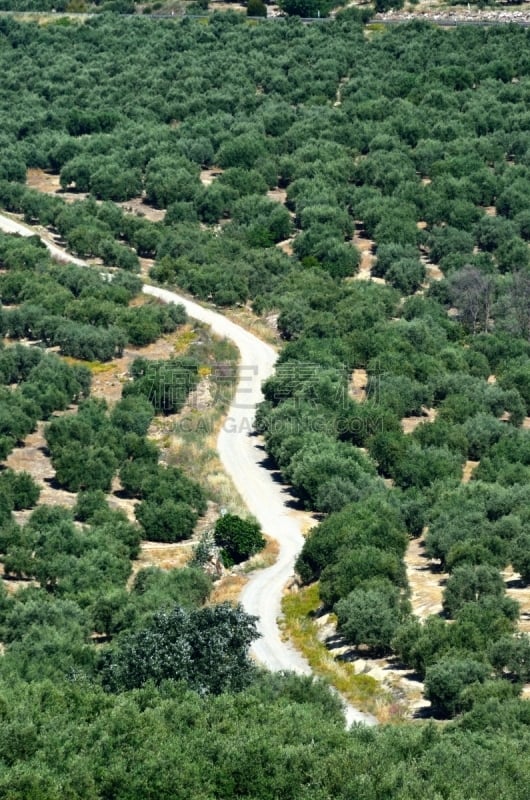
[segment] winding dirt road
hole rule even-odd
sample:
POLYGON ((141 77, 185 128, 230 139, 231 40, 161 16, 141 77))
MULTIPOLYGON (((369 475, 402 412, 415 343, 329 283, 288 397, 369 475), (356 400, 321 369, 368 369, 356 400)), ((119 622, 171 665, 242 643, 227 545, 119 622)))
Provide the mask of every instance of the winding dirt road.
MULTIPOLYGON (((243 591, 241 600, 246 611, 258 617, 258 627, 261 637, 253 646, 252 652, 257 661, 273 671, 293 671, 299 674, 311 674, 309 664, 288 642, 282 641, 277 620, 281 613, 281 599, 286 584, 293 572, 295 560, 303 545, 300 523, 287 507, 288 492, 263 465, 266 455, 258 440, 251 433, 257 403, 262 399, 261 384, 273 371, 277 355, 273 348, 222 315, 174 292, 149 285, 143 285, 143 292, 165 302, 183 304, 189 316, 209 325, 213 332, 232 341, 239 349, 241 356, 237 389, 226 419, 218 438, 218 450, 225 470, 231 477, 249 510, 259 521, 264 531, 278 540, 280 547, 278 558, 274 565, 252 574, 243 591)), ((35 231, 8 217, 0 214, 0 230, 25 236, 35 235, 35 231)), ((87 267, 86 262, 69 255, 66 251, 41 236, 54 259, 87 267)), ((372 726, 377 722, 375 718, 346 704, 344 710, 347 726, 357 721, 372 726)))

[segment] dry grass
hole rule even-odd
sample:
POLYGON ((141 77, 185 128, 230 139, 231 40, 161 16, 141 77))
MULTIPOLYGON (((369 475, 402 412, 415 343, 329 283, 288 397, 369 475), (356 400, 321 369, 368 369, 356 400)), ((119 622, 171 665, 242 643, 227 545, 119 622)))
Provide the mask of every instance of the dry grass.
POLYGON ((237 350, 211 337, 204 328, 184 330, 174 347, 183 353, 191 344, 201 340, 201 355, 204 360, 204 367, 201 372, 202 378, 192 396, 178 414, 155 418, 148 432, 161 449, 161 458, 167 464, 180 467, 189 477, 202 485, 213 504, 217 513, 222 506, 232 513, 246 516, 248 512, 231 479, 224 470, 217 452, 217 438, 235 388, 235 367, 237 363, 237 350), (234 374, 234 381, 224 381, 216 383, 208 366, 210 357, 220 352, 222 347, 222 358, 217 358, 228 364, 230 374, 234 374))
POLYGON ((135 577, 140 570, 150 567, 156 567, 163 570, 179 569, 187 566, 193 554, 193 545, 191 542, 175 543, 162 543, 147 541, 142 541, 140 554, 136 560, 132 563, 132 571, 127 584, 130 589, 135 577))
POLYGON ((240 595, 249 578, 242 575, 229 573, 223 577, 215 584, 209 599, 209 604, 215 604, 223 602, 229 602, 235 605, 239 600, 240 595))
POLYGON ((216 450, 217 431, 206 430, 203 436, 199 430, 173 437, 167 459, 168 463, 177 465, 191 478, 200 482, 208 494, 219 508, 224 507, 231 513, 247 516, 247 509, 231 479, 224 470, 216 450))
POLYGON ((275 563, 278 557, 280 548, 279 542, 275 539, 265 534, 266 543, 265 547, 258 553, 250 559, 243 566, 241 571, 245 574, 270 567, 275 563))
POLYGON ((276 319, 276 315, 270 315, 266 317, 261 317, 256 315, 248 305, 243 307, 223 309, 223 313, 236 324, 252 333, 263 341, 275 347, 280 347, 280 337, 275 323, 276 319))

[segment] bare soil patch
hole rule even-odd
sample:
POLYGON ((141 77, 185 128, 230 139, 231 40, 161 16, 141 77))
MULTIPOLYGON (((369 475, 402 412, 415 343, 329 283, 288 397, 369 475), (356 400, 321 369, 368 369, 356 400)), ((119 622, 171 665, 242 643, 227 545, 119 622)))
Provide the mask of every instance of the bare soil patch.
POLYGON ((435 264, 429 260, 428 255, 424 252, 420 252, 420 261, 424 264, 426 272, 426 277, 428 282, 439 281, 443 280, 444 275, 440 268, 435 264))
MULTIPOLYGON (((39 583, 33 579, 21 578, 15 578, 11 576, 5 577, 4 565, 0 561, 0 579, 2 582, 4 587, 9 595, 13 595, 20 589, 32 586, 38 587, 39 583)), ((0 642, 0 655, 4 655, 4 645, 0 642)))
POLYGON ((467 460, 464 464, 463 468, 462 483, 466 484, 471 480, 474 470, 478 466, 480 462, 472 460, 467 460))
POLYGON ((159 209, 145 203, 145 197, 137 197, 121 202, 117 202, 116 205, 122 208, 126 212, 137 216, 144 217, 148 220, 154 222, 159 222, 164 220, 166 213, 166 209, 159 209))
POLYGON ((518 602, 520 605, 520 617, 518 627, 521 632, 530 633, 530 586, 525 586, 519 573, 515 572, 510 565, 502 574, 507 587, 507 595, 518 602))
POLYGON ((52 194, 61 191, 60 176, 44 170, 36 168, 27 169, 26 178, 26 183, 29 188, 48 194, 52 194))
POLYGON ((60 175, 37 168, 27 169, 26 178, 26 185, 30 188, 45 194, 60 194, 61 198, 67 202, 71 203, 85 199, 88 195, 87 193, 70 190, 63 190, 60 183, 60 175))
POLYGON ((368 377, 367 370, 358 368, 353 370, 348 387, 348 394, 350 398, 357 402, 362 402, 366 400, 367 393, 368 377))
POLYGON ((405 668, 396 658, 375 658, 366 647, 354 647, 348 644, 337 631, 334 614, 323 614, 316 618, 319 640, 325 644, 331 656, 338 662, 349 663, 354 667, 356 675, 363 676, 376 681, 386 693, 386 700, 377 702, 376 714, 380 722, 394 722, 413 717, 421 710, 430 707, 430 702, 423 697, 424 686, 411 669, 405 668))
POLYGON ((289 256, 292 256, 294 252, 293 247, 294 237, 290 237, 287 239, 277 243, 276 247, 289 256))
POLYGON ((301 532, 306 537, 310 530, 321 521, 322 517, 316 512, 306 511, 300 508, 290 508, 289 515, 295 518, 301 526, 301 532))
MULTIPOLYGON (((88 193, 75 191, 74 189, 63 190, 60 183, 60 175, 44 170, 36 168, 27 169, 26 178, 26 185, 30 188, 46 194, 59 194, 64 201, 71 203, 88 198, 88 193)), ((145 197, 138 197, 128 200, 114 203, 118 206, 122 208, 125 212, 144 217, 149 220, 155 222, 162 221, 166 213, 166 209, 156 209, 144 202, 145 197)))
POLYGON ((200 181, 204 186, 208 186, 212 184, 214 180, 220 176, 223 172, 222 168, 216 167, 207 169, 203 169, 200 173, 200 181))
POLYGON ((424 619, 430 615, 442 613, 442 597, 444 584, 447 579, 447 574, 440 571, 439 562, 428 558, 425 552, 424 536, 415 539, 411 539, 405 556, 405 561, 407 572, 407 577, 411 591, 411 601, 414 614, 420 619, 424 619))
POLYGON ((372 278, 371 270, 375 261, 375 257, 374 253, 375 247, 375 242, 366 236, 363 226, 361 221, 356 221, 355 226, 355 231, 352 240, 353 245, 360 251, 361 258, 359 270, 354 277, 358 280, 372 280, 384 283, 384 279, 378 278, 372 278))
MULTIPOLYGON (((14 448, 5 461, 5 466, 15 471, 24 471, 30 474, 41 488, 41 493, 38 504, 61 505, 71 509, 76 503, 76 494, 58 488, 54 482, 55 473, 47 452, 44 431, 47 422, 37 422, 37 429, 27 436, 22 446, 14 448)), ((27 511, 13 512, 17 522, 22 523, 26 521, 31 512, 27 511)), ((71 407, 67 413, 76 413, 76 407, 71 407)))
POLYGON ((287 197, 287 192, 284 188, 275 187, 275 188, 268 190, 266 194, 269 199, 280 204, 285 205, 287 197))
POLYGON ((431 423, 435 421, 437 414, 437 409, 422 407, 422 414, 418 416, 411 416, 402 418, 401 423, 402 429, 405 434, 410 434, 421 424, 425 422, 431 423))

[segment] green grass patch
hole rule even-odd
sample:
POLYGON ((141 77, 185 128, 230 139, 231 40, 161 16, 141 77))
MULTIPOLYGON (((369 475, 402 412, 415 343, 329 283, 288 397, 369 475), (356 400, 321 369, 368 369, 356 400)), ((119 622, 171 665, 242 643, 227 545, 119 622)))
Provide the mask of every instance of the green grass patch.
POLYGON ((366 32, 375 33, 385 33, 386 27, 383 23, 375 22, 366 24, 365 29, 366 32))
POLYGON ((285 596, 282 603, 282 608, 284 616, 281 625, 285 634, 306 658, 315 674, 326 680, 339 691, 342 696, 358 708, 374 713, 388 702, 388 695, 374 678, 363 674, 356 674, 354 664, 336 660, 318 637, 318 627, 313 616, 320 606, 319 585, 316 583, 297 592, 285 596))
POLYGON ((116 366, 114 362, 86 361, 69 356, 63 356, 62 359, 71 366, 76 365, 81 365, 86 367, 94 374, 105 373, 113 370, 116 366))

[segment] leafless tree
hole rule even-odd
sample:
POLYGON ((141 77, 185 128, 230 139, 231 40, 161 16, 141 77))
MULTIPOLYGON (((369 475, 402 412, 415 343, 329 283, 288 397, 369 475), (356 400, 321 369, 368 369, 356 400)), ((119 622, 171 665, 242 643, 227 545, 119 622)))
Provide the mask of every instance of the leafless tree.
POLYGON ((514 272, 512 283, 509 294, 509 301, 512 319, 515 333, 530 340, 530 273, 524 271, 514 272))
POLYGON ((495 286, 493 279, 475 268, 468 266, 458 272, 450 281, 451 298, 453 303, 458 310, 460 318, 471 330, 474 335, 482 330, 488 332, 491 322, 491 312, 494 300, 495 286))

